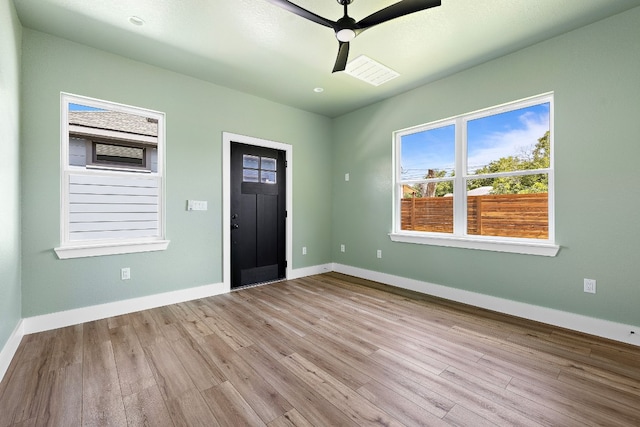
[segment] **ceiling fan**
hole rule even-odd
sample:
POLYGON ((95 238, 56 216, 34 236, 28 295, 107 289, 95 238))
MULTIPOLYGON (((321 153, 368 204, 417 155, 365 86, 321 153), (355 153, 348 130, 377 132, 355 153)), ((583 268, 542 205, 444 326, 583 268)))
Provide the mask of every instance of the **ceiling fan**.
POLYGON ((396 18, 423 10, 441 5, 441 0, 403 0, 378 11, 357 22, 352 18, 348 16, 347 7, 355 0, 336 0, 339 4, 344 6, 344 16, 336 21, 329 20, 305 9, 287 0, 266 0, 271 3, 309 20, 319 24, 333 29, 336 37, 339 42, 339 48, 337 58, 332 72, 343 71, 346 67, 349 50, 349 42, 362 32, 374 26, 396 18))

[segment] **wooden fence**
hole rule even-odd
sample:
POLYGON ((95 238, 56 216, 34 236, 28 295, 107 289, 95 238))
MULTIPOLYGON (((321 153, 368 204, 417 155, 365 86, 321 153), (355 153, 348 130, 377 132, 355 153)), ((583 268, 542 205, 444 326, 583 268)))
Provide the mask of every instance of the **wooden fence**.
MULTIPOLYGON (((548 193, 530 194, 468 196, 467 203, 467 233, 473 235, 515 237, 544 239, 548 238, 548 193)), ((403 198, 401 204, 401 230, 409 230, 448 233, 453 233, 453 197, 435 197, 431 198, 403 198)))

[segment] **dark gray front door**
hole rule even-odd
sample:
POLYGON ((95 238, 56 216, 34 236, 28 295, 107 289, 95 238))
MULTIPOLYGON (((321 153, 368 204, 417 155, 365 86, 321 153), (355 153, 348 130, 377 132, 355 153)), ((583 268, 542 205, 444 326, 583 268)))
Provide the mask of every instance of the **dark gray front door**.
POLYGON ((232 142, 231 147, 231 233, 231 288, 285 278, 286 264, 285 254, 286 230, 286 175, 285 171, 286 163, 284 151, 232 142))

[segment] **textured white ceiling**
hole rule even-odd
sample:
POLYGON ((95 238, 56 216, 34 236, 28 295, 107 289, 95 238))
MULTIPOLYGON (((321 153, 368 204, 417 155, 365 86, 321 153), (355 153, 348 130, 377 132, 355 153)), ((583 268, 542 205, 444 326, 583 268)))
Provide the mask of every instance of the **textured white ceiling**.
MULTIPOLYGON (((350 59, 363 54, 399 72, 401 76, 379 87, 371 86, 344 73, 331 74, 338 46, 332 30, 309 21, 262 0, 14 0, 20 19, 24 26, 175 71, 312 112, 334 117, 481 63, 640 5, 640 0, 442 0, 442 6, 402 17, 367 30, 351 43, 350 59), (131 15, 144 19, 144 25, 136 26, 128 22, 131 15), (314 93, 314 87, 324 87, 324 93, 314 93)), ((297 4, 319 15, 335 20, 342 16, 342 7, 334 0, 291 0, 297 4)), ((349 7, 349 15, 357 21, 398 1, 394 0, 355 0, 349 7)))

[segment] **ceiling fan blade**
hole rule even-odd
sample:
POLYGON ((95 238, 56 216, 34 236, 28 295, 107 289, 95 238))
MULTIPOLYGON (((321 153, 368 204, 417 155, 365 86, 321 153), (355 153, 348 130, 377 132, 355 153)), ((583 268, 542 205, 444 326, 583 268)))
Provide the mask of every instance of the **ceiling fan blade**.
POLYGON ((335 22, 315 14, 287 0, 265 0, 269 2, 293 13, 304 18, 319 24, 327 27, 334 28, 335 22))
POLYGON ((441 0, 403 0, 396 3, 370 15, 358 22, 358 26, 362 31, 366 29, 384 22, 409 14, 441 5, 441 0))
POLYGON ((339 48, 337 58, 333 69, 333 73, 345 70, 348 58, 349 48, 349 42, 339 42, 339 48))

